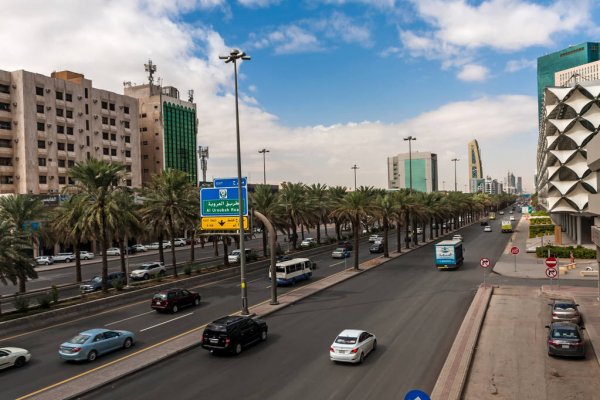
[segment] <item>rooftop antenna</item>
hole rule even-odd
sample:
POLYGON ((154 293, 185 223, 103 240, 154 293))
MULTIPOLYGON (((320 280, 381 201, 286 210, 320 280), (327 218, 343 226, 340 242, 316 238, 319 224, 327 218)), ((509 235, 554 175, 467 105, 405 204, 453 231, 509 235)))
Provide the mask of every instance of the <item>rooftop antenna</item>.
POLYGON ((194 98, 194 91, 195 90, 192 89, 188 90, 188 100, 191 104, 193 102, 194 98))
POLYGON ((149 59, 147 64, 144 64, 145 68, 145 71, 148 72, 148 78, 150 86, 152 86, 153 82, 153 75, 156 71, 157 70, 157 66, 154 64, 153 64, 151 59, 149 59))

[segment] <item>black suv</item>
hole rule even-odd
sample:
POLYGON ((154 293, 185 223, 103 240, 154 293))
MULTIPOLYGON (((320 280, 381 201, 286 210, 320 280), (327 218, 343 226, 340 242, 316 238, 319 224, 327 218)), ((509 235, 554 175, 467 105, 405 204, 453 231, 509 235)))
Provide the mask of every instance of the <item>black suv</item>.
POLYGON ((217 352, 222 351, 240 354, 243 348, 256 342, 266 340, 268 329, 266 322, 261 320, 255 320, 246 316, 226 316, 209 323, 204 330, 201 340, 201 346, 206 349, 217 352))

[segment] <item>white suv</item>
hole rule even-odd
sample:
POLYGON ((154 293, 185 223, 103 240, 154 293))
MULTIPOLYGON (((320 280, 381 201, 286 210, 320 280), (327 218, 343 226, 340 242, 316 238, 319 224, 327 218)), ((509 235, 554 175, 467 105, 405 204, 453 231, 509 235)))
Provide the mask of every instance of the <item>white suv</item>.
MULTIPOLYGON (((228 261, 231 263, 238 263, 240 262, 241 252, 239 249, 236 249, 231 252, 228 256, 228 261)), ((254 250, 252 249, 245 249, 246 257, 246 261, 248 261, 253 258, 254 254, 254 250)))
POLYGON ((174 241, 174 246, 182 247, 186 245, 186 243, 185 239, 179 238, 175 238, 174 241))
POLYGON ((151 277, 162 276, 166 274, 166 269, 163 263, 159 262, 153 262, 149 263, 145 263, 138 267, 130 273, 130 278, 135 280, 140 279, 146 280, 151 277))

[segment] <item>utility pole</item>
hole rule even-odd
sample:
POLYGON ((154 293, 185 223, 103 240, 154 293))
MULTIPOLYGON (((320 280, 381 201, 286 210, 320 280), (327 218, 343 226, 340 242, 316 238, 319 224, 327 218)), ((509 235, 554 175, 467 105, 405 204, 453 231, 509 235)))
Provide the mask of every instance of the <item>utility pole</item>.
POLYGON ((354 188, 355 192, 357 188, 357 179, 356 170, 360 168, 355 164, 350 168, 354 170, 354 188))
POLYGON ((413 186, 412 183, 412 157, 411 142, 416 139, 416 137, 410 136, 407 137, 402 140, 410 142, 409 143, 409 178, 410 192, 412 193, 413 186))
POLYGON ((264 148, 263 149, 258 151, 259 154, 263 154, 263 183, 266 184, 266 153, 270 152, 270 151, 264 148))
POLYGON ((450 161, 454 162, 454 190, 456 193, 457 189, 457 177, 456 170, 457 162, 460 160, 457 158, 455 158, 450 161))

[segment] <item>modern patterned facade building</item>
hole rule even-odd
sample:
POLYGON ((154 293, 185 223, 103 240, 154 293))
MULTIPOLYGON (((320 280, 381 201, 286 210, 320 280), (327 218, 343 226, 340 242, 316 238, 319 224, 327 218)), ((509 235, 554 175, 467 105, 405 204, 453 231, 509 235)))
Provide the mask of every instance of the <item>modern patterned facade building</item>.
POLYGON ((469 167, 469 188, 470 193, 477 193, 480 188, 480 183, 483 178, 482 164, 481 159, 480 149, 477 140, 473 140, 468 143, 469 167))
POLYGON ((579 82, 600 80, 600 61, 597 61, 588 63, 564 70, 555 73, 554 86, 573 86, 579 82))
POLYGON ((438 178, 437 155, 429 152, 413 152, 409 157, 409 153, 398 154, 398 156, 388 157, 388 189, 411 188, 410 174, 410 160, 412 157, 412 186, 413 190, 424 192, 438 191, 438 178))
POLYGON ((566 70, 596 61, 600 61, 600 43, 594 42, 585 42, 538 58, 537 63, 538 102, 539 119, 541 128, 541 122, 544 116, 544 111, 542 107, 544 96, 544 91, 546 87, 555 86, 555 73, 566 70))
POLYGON ((590 196, 598 192, 597 172, 591 170, 588 165, 588 154, 596 142, 592 140, 596 135, 600 126, 600 108, 598 104, 600 97, 600 82, 594 82, 581 82, 572 87, 549 87, 545 89, 544 104, 544 117, 538 142, 537 163, 538 178, 537 189, 540 204, 550 212, 554 221, 562 226, 569 236, 573 237, 578 244, 589 241, 590 227, 593 222, 592 215, 587 208, 590 196))
POLYGON ((192 102, 181 100, 177 89, 169 86, 165 87, 151 84, 125 87, 125 94, 137 99, 139 104, 139 122, 141 138, 142 170, 142 179, 144 183, 149 182, 152 174, 160 173, 163 169, 177 169, 187 173, 190 182, 197 184, 198 180, 197 165, 197 153, 196 140, 197 128, 196 105, 192 102))
POLYGON ((108 91, 94 88, 91 80, 85 78, 82 74, 66 71, 52 73, 50 77, 20 69, 19 71, 0 71, 0 194, 40 194, 44 195, 60 193, 65 185, 71 183, 67 175, 68 169, 76 163, 92 158, 125 164, 127 171, 124 184, 131 187, 141 187, 140 148, 138 123, 138 105, 135 99, 108 91))

